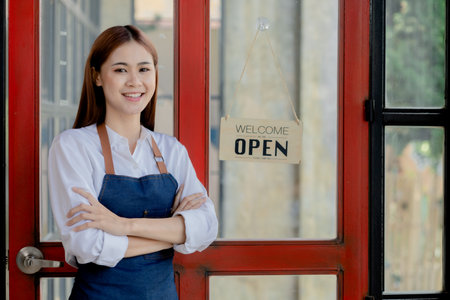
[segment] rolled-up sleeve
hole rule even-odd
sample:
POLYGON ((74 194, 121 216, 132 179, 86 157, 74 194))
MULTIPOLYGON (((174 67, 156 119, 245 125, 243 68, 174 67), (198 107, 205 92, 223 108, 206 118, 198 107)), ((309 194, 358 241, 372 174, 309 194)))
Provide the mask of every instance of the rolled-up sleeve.
MULTIPOLYGON (((70 209, 83 203, 90 204, 85 198, 72 191, 72 187, 79 187, 84 189, 93 195, 98 196, 94 189, 92 174, 93 170, 89 160, 88 150, 81 141, 77 140, 73 132, 65 132, 55 138, 49 153, 49 164, 48 169, 50 198, 53 214, 61 233, 61 237, 64 248, 66 252, 66 261, 71 265, 76 267, 77 262, 82 264, 92 262, 101 265, 112 267, 116 265, 123 257, 128 247, 128 238, 125 236, 115 236, 98 229, 91 228, 78 232, 71 231, 71 227, 66 226, 67 219, 66 215, 70 209)), ((75 226, 82 224, 78 222, 75 226)))
MULTIPOLYGON (((185 254, 192 253, 196 251, 201 251, 205 249, 216 239, 218 231, 218 223, 213 202, 209 197, 208 197, 206 202, 199 208, 179 212, 175 215, 181 215, 184 219, 186 240, 184 244, 174 245, 174 249, 178 252, 185 254)), ((184 184, 184 189, 181 198, 197 193, 204 193, 207 197, 207 191, 198 179, 194 168, 190 160, 185 147, 180 144, 179 145, 181 149, 178 158, 178 166, 177 171, 175 171, 177 179, 180 184, 184 184)))

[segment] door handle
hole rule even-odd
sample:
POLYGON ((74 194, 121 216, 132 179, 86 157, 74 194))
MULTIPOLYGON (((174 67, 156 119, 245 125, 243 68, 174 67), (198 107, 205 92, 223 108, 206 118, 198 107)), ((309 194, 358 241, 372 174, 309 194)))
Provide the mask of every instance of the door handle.
POLYGON ((29 246, 21 249, 18 253, 16 257, 16 263, 18 267, 23 273, 28 274, 33 274, 38 272, 42 268, 57 268, 61 267, 65 264, 59 261, 45 260, 42 252, 38 249, 34 247, 29 246))

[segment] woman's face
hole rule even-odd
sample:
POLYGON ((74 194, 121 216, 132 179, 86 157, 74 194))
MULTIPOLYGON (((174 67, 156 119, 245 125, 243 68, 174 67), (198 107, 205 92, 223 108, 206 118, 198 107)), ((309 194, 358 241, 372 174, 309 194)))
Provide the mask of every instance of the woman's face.
POLYGON ((113 51, 108 58, 102 65, 96 79, 96 86, 102 86, 106 101, 106 119, 112 121, 117 120, 121 120, 132 115, 140 115, 151 99, 155 91, 156 80, 156 72, 152 56, 142 45, 133 40, 120 46, 113 51))

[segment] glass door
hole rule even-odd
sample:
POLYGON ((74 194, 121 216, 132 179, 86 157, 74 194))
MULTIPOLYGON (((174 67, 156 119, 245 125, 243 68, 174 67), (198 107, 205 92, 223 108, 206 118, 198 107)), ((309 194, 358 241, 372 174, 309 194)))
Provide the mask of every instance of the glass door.
MULTIPOLYGON (((19 0, 9 4, 9 249, 10 257, 9 278, 11 299, 64 299, 71 287, 74 270, 66 265, 56 268, 44 268, 34 275, 23 274, 14 262, 17 254, 23 247, 33 246, 41 250, 46 260, 64 261, 64 253, 49 209, 46 176, 46 156, 53 137, 71 125, 75 111, 82 67, 92 39, 103 29, 115 24, 134 23, 144 29, 154 41, 161 56, 159 100, 157 130, 174 135, 186 146, 201 181, 208 187, 216 205, 221 224, 220 239, 204 252, 188 255, 177 255, 174 262, 180 299, 257 298, 263 294, 273 298, 361 299, 367 291, 368 124, 362 118, 364 99, 368 98, 369 50, 369 1, 350 0, 332 1, 322 4, 309 0, 251 3, 239 1, 150 1, 89 1, 85 0, 31 1, 19 0), (272 23, 269 33, 295 107, 304 124, 304 155, 301 165, 260 165, 217 161, 217 118, 225 113, 256 27, 256 18, 264 16, 272 23)), ((290 112, 283 105, 286 95, 280 87, 270 52, 260 44, 245 79, 236 110, 242 116, 283 118, 290 112), (257 101, 259 111, 253 111, 244 105, 257 101)))
MULTIPOLYGON (((267 264, 275 263, 276 259, 261 259, 258 273, 239 272, 228 274, 213 274, 210 279, 210 299, 337 299, 339 270, 314 271, 306 266, 300 255, 288 255, 291 248, 296 247, 301 251, 304 241, 313 239, 323 246, 328 247, 337 239, 338 213, 338 107, 339 27, 340 11, 338 1, 284 1, 283 5, 279 5, 279 1, 268 0, 256 1, 211 1, 210 39, 210 103, 211 107, 210 144, 210 191, 216 201, 220 225, 220 241, 225 252, 231 240, 253 243, 254 251, 264 253, 269 240, 285 258, 285 263, 299 266, 296 271, 274 273, 267 264), (229 161, 219 161, 219 146, 220 118, 227 115, 233 118, 257 119, 294 120, 290 105, 291 100, 303 124, 302 155, 300 164, 229 161), (266 30, 258 31, 258 25, 266 25, 266 30)), ((244 270, 247 263, 243 260, 241 264, 244 270)))
MULTIPOLYGON (((84 72, 84 66, 91 44, 99 33, 110 26, 126 24, 134 24, 143 29, 156 45, 160 61, 160 77, 158 94, 156 130, 172 135, 173 129, 173 3, 162 0, 156 8, 154 2, 150 4, 146 1, 120 1, 120 5, 109 5, 103 1, 58 1, 40 0, 40 6, 40 114, 40 240, 44 247, 50 242, 60 242, 59 234, 53 219, 47 185, 47 164, 48 151, 54 137, 62 131, 72 127, 77 109, 84 72)), ((65 295, 70 291, 73 283, 73 278, 46 278, 41 279, 41 299, 53 299, 57 295, 65 295)))
MULTIPOLYGON (((71 128, 76 114, 84 71, 84 64, 92 43, 99 33, 110 26, 131 24, 138 25, 155 43, 159 56, 159 72, 160 76, 157 107, 156 130, 171 135, 174 131, 174 4, 169 1, 156 1, 151 2, 139 0, 114 1, 88 0, 59 1, 41 0, 39 1, 14 1, 10 6, 10 49, 13 53, 10 57, 10 106, 10 151, 14 154, 9 157, 10 167, 10 252, 15 258, 20 249, 27 246, 33 246, 41 251, 45 260, 64 261, 64 254, 60 241, 60 237, 53 218, 50 205, 47 178, 47 165, 48 151, 54 137, 65 129, 71 128)), ((66 264, 62 267, 52 268, 44 268, 34 275, 26 275, 19 271, 16 264, 12 262, 10 270, 10 299, 66 299, 71 289, 75 270, 66 264)))
MULTIPOLYGON (((189 275, 189 281, 180 285, 190 299, 362 299, 367 292, 368 272, 367 264, 368 246, 368 124, 363 120, 364 101, 368 96, 369 64, 369 1, 332 1, 320 4, 315 1, 273 1, 246 2, 237 1, 209 1, 209 29, 206 33, 205 54, 209 63, 209 116, 195 121, 200 125, 185 124, 199 136, 204 136, 203 128, 209 123, 209 145, 202 140, 209 156, 209 191, 215 201, 220 223, 219 239, 205 252, 180 257, 180 273, 189 275), (304 124, 304 156, 300 166, 224 161, 218 161, 218 146, 219 118, 229 113, 230 102, 236 101, 230 116, 257 118, 290 118, 289 103, 269 47, 263 37, 255 42, 252 55, 246 60, 257 28, 258 17, 265 17, 272 24, 268 32, 286 79, 288 89, 304 124), (247 69, 242 79, 239 91, 235 93, 243 67, 247 63, 247 69), (190 291, 188 285, 197 287, 190 291)), ((202 110, 193 104, 190 109, 192 113, 202 110)))

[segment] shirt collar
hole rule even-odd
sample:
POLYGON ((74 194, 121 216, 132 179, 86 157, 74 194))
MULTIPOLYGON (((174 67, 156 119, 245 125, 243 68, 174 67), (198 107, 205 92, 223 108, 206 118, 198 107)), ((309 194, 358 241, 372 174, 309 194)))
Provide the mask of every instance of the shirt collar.
MULTIPOLYGON (((110 143, 111 147, 115 146, 116 145, 127 145, 128 147, 128 139, 122 136, 106 125, 107 130, 110 143)), ((148 139, 149 141, 152 136, 150 130, 141 125, 141 129, 140 136, 138 140, 138 144, 141 141, 148 139)))
POLYGON ((149 140, 151 141, 152 136, 152 132, 151 130, 147 128, 142 125, 141 126, 141 130, 139 140, 149 140))

